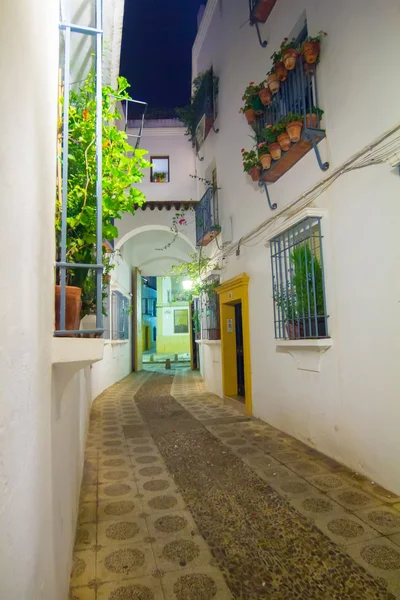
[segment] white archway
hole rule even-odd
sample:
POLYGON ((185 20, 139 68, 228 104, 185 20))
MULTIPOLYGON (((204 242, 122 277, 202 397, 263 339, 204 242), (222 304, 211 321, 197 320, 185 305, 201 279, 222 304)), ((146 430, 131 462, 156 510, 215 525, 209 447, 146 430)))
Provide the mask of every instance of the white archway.
MULTIPOLYGON (((175 235, 173 231, 169 227, 162 225, 145 225, 134 229, 125 234, 117 243, 114 250, 119 250, 125 243, 133 237, 139 234, 152 231, 159 231, 168 232, 172 234, 170 235, 175 235)), ((179 238, 180 238, 188 244, 195 253, 196 248, 190 239, 184 234, 178 231, 177 233, 179 238)))

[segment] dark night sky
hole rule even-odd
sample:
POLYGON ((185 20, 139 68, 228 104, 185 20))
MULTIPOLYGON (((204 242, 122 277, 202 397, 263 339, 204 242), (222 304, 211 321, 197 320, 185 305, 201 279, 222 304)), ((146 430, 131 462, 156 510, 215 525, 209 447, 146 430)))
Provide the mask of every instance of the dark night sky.
POLYGON ((171 109, 186 104, 190 97, 191 65, 191 48, 197 32, 197 14, 201 4, 206 4, 205 0, 125 0, 125 7, 120 74, 128 79, 131 86, 129 93, 135 99, 149 102, 149 109, 171 109))

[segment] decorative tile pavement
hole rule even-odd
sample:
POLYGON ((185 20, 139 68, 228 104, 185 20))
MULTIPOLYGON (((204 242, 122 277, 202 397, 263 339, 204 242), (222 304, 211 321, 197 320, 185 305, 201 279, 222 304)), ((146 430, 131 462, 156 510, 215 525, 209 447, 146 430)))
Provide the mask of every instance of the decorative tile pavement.
POLYGON ((102 393, 93 404, 87 443, 69 600, 251 600, 255 598, 282 600, 304 597, 319 600, 344 600, 351 589, 356 600, 389 600, 400 596, 400 498, 288 435, 260 421, 248 417, 205 391, 203 383, 197 374, 182 369, 165 377, 160 370, 131 375, 102 393), (150 404, 156 405, 157 389, 163 399, 156 412, 151 413, 150 404), (201 491, 200 496, 186 479, 187 474, 201 491), (292 558, 298 554, 299 563, 292 570, 292 558), (156 397, 148 393, 154 380, 156 397))

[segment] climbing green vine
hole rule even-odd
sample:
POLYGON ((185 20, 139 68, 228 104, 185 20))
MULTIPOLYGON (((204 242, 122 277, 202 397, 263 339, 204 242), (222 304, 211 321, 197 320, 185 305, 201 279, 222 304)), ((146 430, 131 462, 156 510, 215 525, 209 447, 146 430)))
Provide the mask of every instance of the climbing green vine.
MULTIPOLYGON (((67 186, 67 261, 71 263, 95 263, 96 228, 96 157, 95 128, 96 116, 95 83, 94 75, 90 73, 80 90, 70 92, 69 121, 68 175, 67 186)), ((102 202, 103 216, 102 223, 103 239, 111 241, 118 236, 118 230, 114 222, 127 212, 134 214, 135 206, 140 206, 145 200, 145 196, 133 185, 143 180, 143 170, 151 166, 144 156, 148 151, 134 148, 127 141, 127 134, 114 124, 121 118, 117 108, 117 102, 129 98, 127 91, 129 84, 125 78, 119 77, 117 89, 105 85, 102 91, 102 156, 103 162, 102 191, 102 202)), ((83 288, 88 275, 88 269, 70 269, 67 274, 68 285, 76 285, 83 288)), ((61 185, 57 186, 55 222, 57 249, 60 245, 61 227, 61 185)))

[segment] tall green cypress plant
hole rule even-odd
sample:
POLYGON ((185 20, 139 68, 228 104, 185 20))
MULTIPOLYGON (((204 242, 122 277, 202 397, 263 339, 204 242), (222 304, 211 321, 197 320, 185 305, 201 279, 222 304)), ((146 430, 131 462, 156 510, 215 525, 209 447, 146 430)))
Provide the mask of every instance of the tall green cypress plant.
POLYGON ((324 316, 324 296, 322 270, 320 262, 314 252, 312 252, 308 242, 305 241, 294 248, 291 252, 290 259, 292 270, 292 285, 294 289, 296 306, 297 311, 299 318, 320 316, 324 316), (313 283, 313 273, 314 275, 314 286, 313 283))

